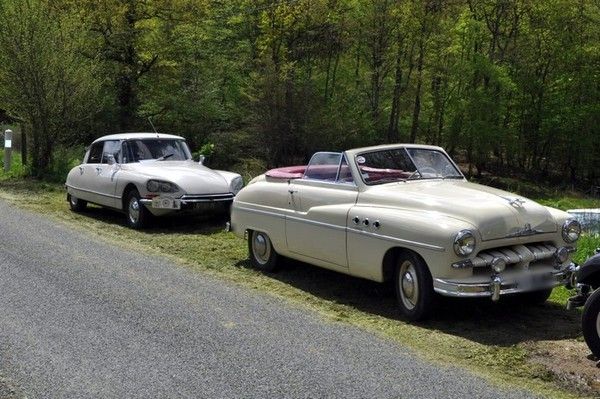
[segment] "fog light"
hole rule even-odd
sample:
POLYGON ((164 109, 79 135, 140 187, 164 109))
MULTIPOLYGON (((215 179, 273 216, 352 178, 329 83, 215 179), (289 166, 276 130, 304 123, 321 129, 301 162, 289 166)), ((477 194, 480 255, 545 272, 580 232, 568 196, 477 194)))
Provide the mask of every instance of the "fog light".
POLYGON ((499 273, 503 272, 506 268, 506 262, 504 259, 500 258, 494 258, 491 263, 491 266, 495 273, 499 273))
POLYGON ((555 257, 556 261, 561 264, 567 261, 569 257, 570 252, 569 248, 565 247, 556 248, 555 257))

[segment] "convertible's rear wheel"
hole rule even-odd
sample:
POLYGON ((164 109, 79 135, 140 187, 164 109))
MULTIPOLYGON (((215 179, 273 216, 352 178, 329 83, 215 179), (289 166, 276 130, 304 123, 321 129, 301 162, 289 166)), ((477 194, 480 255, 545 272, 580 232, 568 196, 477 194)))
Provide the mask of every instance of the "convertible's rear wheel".
POLYGON ((140 196, 138 190, 133 190, 128 193, 126 203, 126 208, 127 222, 130 227, 136 229, 140 229, 147 226, 151 217, 150 213, 144 205, 140 201, 140 196))
POLYGON ((87 205, 87 201, 82 200, 70 194, 67 194, 67 201, 68 199, 70 210, 76 212, 80 212, 86 209, 87 205))
POLYGON ((258 231, 251 231, 248 237, 249 252, 251 261, 254 267, 265 272, 273 272, 277 270, 278 266, 278 255, 273 247, 270 239, 266 233, 258 231))
POLYGON ((395 273, 395 284, 397 299, 401 313, 408 319, 412 321, 423 320, 430 316, 434 308, 434 295, 432 277, 427 266, 423 260, 413 253, 406 252, 399 255, 397 259, 397 265, 395 273))
POLYGON ((600 358, 600 289, 597 289, 587 300, 582 313, 582 329, 584 338, 588 346, 594 355, 600 358))

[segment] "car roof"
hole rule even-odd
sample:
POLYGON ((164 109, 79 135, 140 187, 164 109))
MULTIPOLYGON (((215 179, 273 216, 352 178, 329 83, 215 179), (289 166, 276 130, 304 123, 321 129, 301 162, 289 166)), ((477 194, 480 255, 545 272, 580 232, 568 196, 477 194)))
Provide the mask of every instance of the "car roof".
POLYGON ((143 139, 151 139, 155 138, 170 139, 179 139, 184 140, 184 138, 180 136, 168 134, 161 133, 143 132, 138 133, 122 133, 114 134, 103 136, 95 140, 92 144, 100 141, 113 140, 143 139))

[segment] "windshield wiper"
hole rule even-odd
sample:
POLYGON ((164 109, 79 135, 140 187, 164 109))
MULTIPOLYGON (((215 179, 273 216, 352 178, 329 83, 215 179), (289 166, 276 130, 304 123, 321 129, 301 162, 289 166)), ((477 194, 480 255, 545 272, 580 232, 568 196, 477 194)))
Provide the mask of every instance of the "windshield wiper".
POLYGON ((171 157, 174 156, 174 153, 170 153, 168 154, 167 154, 161 157, 156 159, 156 161, 162 161, 171 157))

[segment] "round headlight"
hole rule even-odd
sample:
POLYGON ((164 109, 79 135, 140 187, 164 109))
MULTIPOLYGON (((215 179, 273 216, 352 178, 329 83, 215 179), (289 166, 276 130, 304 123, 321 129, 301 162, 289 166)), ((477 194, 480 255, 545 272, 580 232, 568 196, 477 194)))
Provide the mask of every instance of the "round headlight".
POLYGON ((147 182, 147 190, 150 192, 158 192, 160 188, 160 184, 159 182, 154 180, 151 180, 147 182))
POLYGON ((453 246, 456 254, 460 256, 467 256, 471 254, 475 249, 476 242, 474 234, 469 230, 462 230, 456 235, 453 246))
POLYGON ((236 176, 232 181, 230 186, 231 192, 235 193, 234 194, 238 192, 242 189, 243 185, 243 180, 241 176, 236 176))
POLYGON ((565 242, 569 243, 573 243, 578 240, 581 234, 581 226, 579 222, 575 220, 567 220, 564 224, 562 228, 562 236, 565 242))

